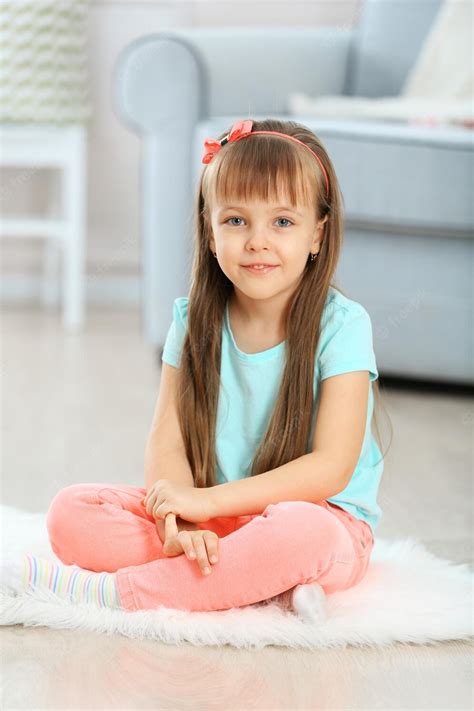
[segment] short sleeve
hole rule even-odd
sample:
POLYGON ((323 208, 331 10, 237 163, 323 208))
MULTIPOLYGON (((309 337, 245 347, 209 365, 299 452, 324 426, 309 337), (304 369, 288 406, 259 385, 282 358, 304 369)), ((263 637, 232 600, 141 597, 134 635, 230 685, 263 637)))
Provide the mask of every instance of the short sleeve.
POLYGON ((357 370, 368 370, 370 382, 379 378, 373 346, 372 328, 370 316, 363 306, 354 301, 354 305, 349 308, 345 307, 337 309, 322 331, 320 339, 319 355, 317 359, 318 375, 320 380, 336 375, 357 370))
POLYGON ((182 348, 187 329, 188 297, 178 297, 173 304, 173 319, 168 331, 163 349, 162 360, 163 361, 179 369, 182 348))

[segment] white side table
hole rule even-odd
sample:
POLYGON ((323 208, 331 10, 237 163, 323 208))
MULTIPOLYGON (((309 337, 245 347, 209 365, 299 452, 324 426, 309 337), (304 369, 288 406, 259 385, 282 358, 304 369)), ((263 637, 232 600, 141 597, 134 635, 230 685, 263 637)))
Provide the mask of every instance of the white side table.
POLYGON ((0 220, 0 237, 46 239, 45 256, 43 264, 42 304, 51 301, 52 287, 56 278, 57 255, 61 255, 62 268, 61 279, 62 315, 63 326, 67 329, 75 329, 83 325, 84 317, 85 230, 86 218, 86 127, 79 124, 62 126, 34 124, 0 124, 0 165, 25 168, 25 173, 42 168, 55 168, 61 171, 61 214, 35 217, 14 217, 0 220))

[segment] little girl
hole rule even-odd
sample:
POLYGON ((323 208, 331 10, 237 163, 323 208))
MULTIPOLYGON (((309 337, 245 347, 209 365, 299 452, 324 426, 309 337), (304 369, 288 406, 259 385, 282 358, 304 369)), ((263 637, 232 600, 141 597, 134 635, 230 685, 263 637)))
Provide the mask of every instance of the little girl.
POLYGON ((293 608, 313 619, 320 613, 321 594, 344 590, 359 583, 366 574, 381 513, 377 497, 384 461, 371 430, 378 374, 373 348, 370 316, 362 305, 345 296, 332 282, 340 254, 343 234, 342 200, 335 172, 325 149, 313 132, 294 121, 239 121, 217 140, 206 139, 195 213, 195 248, 190 295, 175 299, 172 322, 164 345, 160 391, 146 451, 145 487, 80 483, 60 490, 48 508, 47 527, 52 549, 64 565, 29 555, 3 568, 3 582, 16 592, 27 586, 43 586, 70 600, 134 611, 163 606, 196 611, 229 609, 266 600, 289 591, 293 608))

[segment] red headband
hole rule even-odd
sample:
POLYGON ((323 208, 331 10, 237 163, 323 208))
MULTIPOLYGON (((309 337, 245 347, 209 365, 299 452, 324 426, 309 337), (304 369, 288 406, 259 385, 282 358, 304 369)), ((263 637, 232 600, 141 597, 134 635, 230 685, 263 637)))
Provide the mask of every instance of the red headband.
POLYGON ((318 156, 308 145, 296 138, 287 134, 275 131, 252 131, 253 120, 240 120, 235 123, 227 136, 220 140, 209 138, 204 141, 205 152, 202 159, 202 163, 209 164, 216 153, 228 142, 235 142, 247 136, 261 134, 278 135, 294 141, 306 147, 315 157, 318 161, 325 177, 326 185, 326 196, 329 196, 329 183, 327 173, 321 160, 318 156))

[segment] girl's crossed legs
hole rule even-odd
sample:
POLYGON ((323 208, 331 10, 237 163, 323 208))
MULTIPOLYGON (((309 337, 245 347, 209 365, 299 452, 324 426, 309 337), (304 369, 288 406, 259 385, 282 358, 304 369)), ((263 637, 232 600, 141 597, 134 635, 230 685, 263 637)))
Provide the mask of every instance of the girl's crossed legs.
POLYGON ((211 566, 212 574, 203 577, 196 560, 190 561, 185 554, 171 558, 164 555, 153 517, 147 513, 142 502, 147 489, 140 487, 91 483, 72 485, 61 489, 53 499, 47 513, 47 528, 52 549, 63 563, 98 572, 114 572, 122 607, 131 611, 155 608, 161 605, 171 608, 198 611, 220 610, 247 605, 273 597, 299 584, 318 582, 326 593, 347 589, 361 581, 367 570, 374 541, 370 526, 342 509, 324 500, 317 503, 294 501, 268 505, 261 514, 231 517, 219 517, 197 524, 200 528, 214 531, 219 537, 219 561, 211 566))

